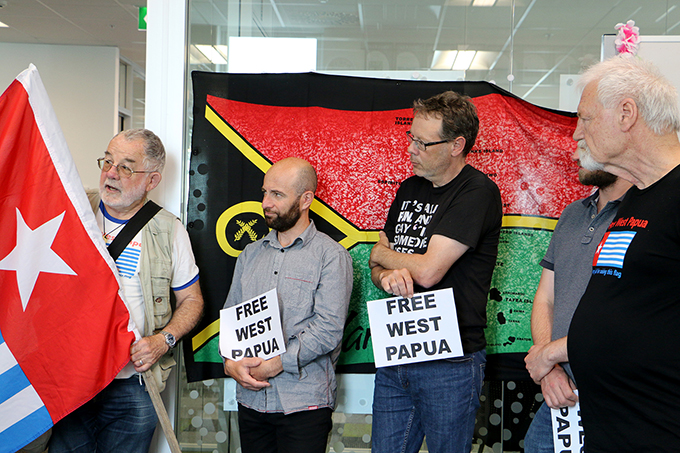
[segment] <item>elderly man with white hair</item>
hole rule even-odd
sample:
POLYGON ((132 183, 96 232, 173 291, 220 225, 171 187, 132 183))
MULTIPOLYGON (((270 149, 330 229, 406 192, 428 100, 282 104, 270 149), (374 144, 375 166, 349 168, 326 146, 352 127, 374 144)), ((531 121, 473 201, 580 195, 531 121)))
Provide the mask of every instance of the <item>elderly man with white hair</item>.
MULTIPOLYGON (((581 79, 584 89, 578 109, 579 118, 574 138, 585 141, 592 157, 592 169, 599 168, 633 182, 633 187, 628 191, 595 254, 590 282, 573 317, 568 336, 568 358, 579 386, 586 449, 589 453, 606 452, 680 451, 680 335, 676 334, 680 326, 680 210, 680 120, 676 90, 651 63, 629 56, 618 56, 600 63, 585 72, 581 79)), ((533 378, 545 371, 537 368, 531 370, 533 378)))

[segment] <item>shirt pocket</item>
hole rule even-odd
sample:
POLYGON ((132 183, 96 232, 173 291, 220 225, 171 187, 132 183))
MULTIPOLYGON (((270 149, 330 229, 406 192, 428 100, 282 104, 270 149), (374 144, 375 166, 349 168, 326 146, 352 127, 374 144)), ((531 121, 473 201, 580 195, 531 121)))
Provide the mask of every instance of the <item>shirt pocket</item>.
POLYGON ((152 266, 151 284, 153 303, 154 324, 156 329, 164 327, 170 320, 172 313, 172 306, 170 296, 171 270, 170 266, 166 262, 155 261, 152 266))
POLYGON ((298 333, 289 329, 293 326, 306 319, 312 316, 314 312, 314 296, 318 282, 318 277, 312 272, 296 269, 295 271, 287 272, 280 282, 281 286, 278 290, 281 315, 284 321, 284 328, 287 332, 294 333, 298 333))

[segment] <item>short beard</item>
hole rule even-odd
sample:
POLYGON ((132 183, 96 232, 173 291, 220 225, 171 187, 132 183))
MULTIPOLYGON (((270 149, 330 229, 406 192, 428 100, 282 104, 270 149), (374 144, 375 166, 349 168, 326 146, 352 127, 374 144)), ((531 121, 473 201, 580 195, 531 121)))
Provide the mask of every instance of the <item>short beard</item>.
POLYGON ((578 145, 579 161, 582 168, 591 171, 601 171, 604 169, 604 165, 595 161, 585 141, 586 140, 579 140, 578 145))
POLYGON ((272 218, 265 217, 265 221, 268 227, 279 232, 284 232, 289 230, 296 225, 301 216, 300 205, 300 200, 297 199, 287 212, 283 213, 272 218))
POLYGON ((595 186, 601 189, 607 188, 616 182, 618 178, 617 176, 607 172, 601 170, 593 171, 586 170, 585 167, 579 173, 579 181, 584 185, 590 185, 595 186))
POLYGON ((145 185, 123 189, 122 184, 107 179, 100 187, 99 193, 101 199, 105 206, 120 210, 129 208, 140 200, 144 200, 147 194, 145 189, 145 185), (109 185, 119 190, 117 194, 108 194, 105 189, 106 185, 109 185), (116 183, 112 185, 110 182, 116 183))

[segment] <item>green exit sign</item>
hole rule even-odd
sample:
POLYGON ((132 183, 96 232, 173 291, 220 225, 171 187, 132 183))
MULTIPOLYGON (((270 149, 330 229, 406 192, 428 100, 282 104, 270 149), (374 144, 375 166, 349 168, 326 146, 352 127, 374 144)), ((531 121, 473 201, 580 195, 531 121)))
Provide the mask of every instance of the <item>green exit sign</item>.
POLYGON ((141 30, 146 30, 147 28, 146 18, 147 14, 147 7, 143 6, 145 7, 139 7, 138 24, 138 29, 141 30))

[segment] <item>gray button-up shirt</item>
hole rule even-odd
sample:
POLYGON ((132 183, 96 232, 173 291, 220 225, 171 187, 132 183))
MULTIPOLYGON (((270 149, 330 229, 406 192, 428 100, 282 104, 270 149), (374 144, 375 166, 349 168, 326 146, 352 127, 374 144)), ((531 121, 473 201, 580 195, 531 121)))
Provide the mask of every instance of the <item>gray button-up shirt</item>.
POLYGON ((237 399, 242 405, 261 412, 281 412, 288 413, 325 407, 334 408, 337 388, 334 370, 339 354, 352 286, 353 271, 351 258, 348 252, 334 240, 317 230, 312 222, 308 228, 287 247, 282 247, 278 240, 277 231, 273 230, 264 238, 247 246, 238 257, 230 290, 224 308, 231 307, 275 288, 277 292, 286 347, 286 351, 281 357, 284 371, 275 377, 269 379, 270 386, 255 392, 237 385, 237 399))
MULTIPOLYGON (((540 263, 541 266, 554 272, 554 291, 552 341, 567 336, 572 317, 587 286, 591 276, 593 257, 599 244, 616 214, 620 203, 623 197, 608 202, 598 214, 597 209, 599 190, 587 198, 573 202, 563 210, 555 229, 545 256, 540 263)), ((561 364, 573 380, 573 376, 568 363, 561 364)))

